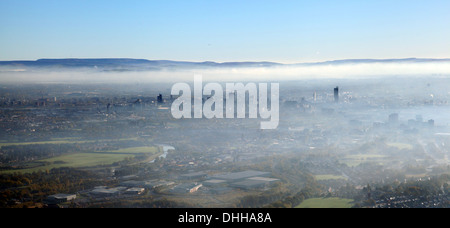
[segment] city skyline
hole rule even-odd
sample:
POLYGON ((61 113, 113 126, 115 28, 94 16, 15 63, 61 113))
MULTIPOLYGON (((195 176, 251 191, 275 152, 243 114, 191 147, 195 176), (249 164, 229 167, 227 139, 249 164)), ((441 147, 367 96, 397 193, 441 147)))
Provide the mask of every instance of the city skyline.
POLYGON ((88 1, 1 1, 0 6, 0 26, 2 35, 0 39, 0 61, 17 60, 34 60, 44 58, 116 58, 161 59, 184 61, 213 61, 218 62, 241 61, 267 61, 287 63, 317 62, 344 59, 388 59, 411 58, 448 58, 450 33, 447 29, 450 25, 450 16, 445 12, 450 6, 449 1, 373 1, 369 2, 351 1, 287 1, 279 2, 233 1, 219 2, 197 1, 88 1))

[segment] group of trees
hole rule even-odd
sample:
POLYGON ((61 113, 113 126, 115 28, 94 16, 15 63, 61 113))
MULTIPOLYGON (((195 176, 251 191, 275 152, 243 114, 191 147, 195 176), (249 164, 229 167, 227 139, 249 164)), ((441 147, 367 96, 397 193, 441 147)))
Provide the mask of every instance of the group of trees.
POLYGON ((289 193, 277 192, 273 192, 265 193, 258 195, 252 195, 246 196, 240 199, 236 206, 236 207, 241 208, 256 208, 260 207, 271 208, 294 208, 300 204, 306 199, 319 196, 321 195, 321 189, 316 186, 312 185, 304 188, 294 194, 290 195, 289 193))
POLYGON ((29 204, 40 203, 44 201, 47 196, 60 193, 75 193, 81 190, 89 189, 99 185, 106 184, 101 180, 92 172, 68 168, 59 168, 46 171, 42 171, 30 173, 0 174, 0 207, 13 207, 20 206, 25 203, 29 204))
POLYGON ((107 202, 94 203, 90 203, 85 206, 88 208, 194 208, 199 207, 198 205, 175 201, 169 199, 163 198, 155 200, 153 197, 150 196, 145 198, 139 198, 139 200, 131 199, 114 199, 107 202))
POLYGON ((301 204, 304 200, 315 197, 320 196, 322 192, 321 189, 316 186, 312 185, 304 188, 294 195, 292 196, 287 197, 282 200, 276 201, 266 206, 266 207, 283 208, 292 208, 296 207, 301 204))
POLYGON ((450 174, 444 174, 434 177, 426 178, 423 180, 411 180, 404 183, 385 185, 377 187, 376 189, 386 194, 391 194, 400 195, 421 197, 434 196, 440 194, 445 194, 443 193, 449 194, 450 190, 450 186, 448 183, 450 180, 450 174))

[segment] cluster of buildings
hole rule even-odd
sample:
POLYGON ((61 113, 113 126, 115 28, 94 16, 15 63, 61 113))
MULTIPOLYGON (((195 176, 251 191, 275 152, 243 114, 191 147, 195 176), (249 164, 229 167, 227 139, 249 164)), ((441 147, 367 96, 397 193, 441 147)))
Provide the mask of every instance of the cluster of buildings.
MULTIPOLYGON (((281 180, 270 177, 271 173, 251 170, 236 172, 214 175, 210 176, 204 172, 196 172, 180 175, 176 181, 158 180, 128 180, 121 182, 117 187, 98 186, 86 192, 87 196, 100 200, 106 198, 117 197, 138 196, 143 194, 146 190, 150 190, 154 193, 158 193, 161 188, 165 193, 174 194, 187 194, 194 193, 202 189, 215 193, 219 193, 234 189, 250 190, 259 189, 264 189, 272 186, 281 180)), ((59 204, 72 201, 76 199, 76 194, 55 194, 47 197, 47 204, 59 204)))
POLYGON ((76 199, 76 194, 54 194, 56 195, 51 195, 47 197, 47 198, 44 202, 50 205, 54 205, 63 203, 70 202, 76 199))
POLYGON ((193 193, 197 191, 201 188, 206 189, 205 191, 208 191, 212 193, 219 193, 234 189, 250 190, 255 189, 263 189, 271 186, 275 183, 279 182, 281 180, 273 178, 270 178, 271 173, 251 170, 245 170, 247 171, 229 173, 214 175, 208 175, 204 172, 196 172, 184 174, 178 178, 184 182, 170 189, 170 193, 193 193))
POLYGON ((450 205, 450 197, 446 194, 440 194, 435 196, 427 197, 405 196, 396 196, 388 197, 384 199, 380 199, 376 201, 376 203, 372 208, 448 208, 450 205))
POLYGON ((272 184, 279 182, 281 180, 274 178, 270 178, 271 173, 251 170, 215 175, 211 176, 204 172, 196 172, 188 173, 178 176, 178 180, 174 181, 157 180, 139 181, 130 180, 121 183, 120 186, 129 187, 142 187, 150 190, 154 190, 157 188, 165 188, 169 193, 180 194, 197 192, 200 188, 207 189, 213 193, 221 192, 222 190, 237 189, 249 190, 254 189, 261 189, 272 186, 272 184))
POLYGON ((207 186, 213 187, 227 185, 234 188, 245 189, 245 190, 254 189, 260 189, 268 187, 275 183, 279 182, 279 179, 271 178, 270 177, 271 174, 269 172, 265 172, 250 170, 246 170, 248 171, 237 172, 212 176, 207 180, 203 183, 207 186))
MULTIPOLYGON (((91 190, 86 192, 88 196, 97 199, 101 199, 114 197, 125 196, 137 196, 142 194, 145 192, 145 188, 139 187, 127 187, 123 186, 113 187, 110 188, 106 186, 98 186, 91 190)), ((48 205, 57 205, 70 202, 74 202, 77 198, 77 194, 54 194, 56 195, 51 195, 47 197, 47 198, 44 202, 48 205)))
POLYGON ((373 128, 377 129, 381 128, 394 127, 411 131, 411 129, 424 129, 428 128, 431 129, 435 126, 435 122, 433 119, 427 120, 429 121, 424 121, 422 116, 417 114, 415 119, 408 119, 407 124, 399 122, 399 114, 397 113, 393 113, 389 115, 388 120, 387 122, 374 122, 373 124, 373 128))
MULTIPOLYGON (((91 93, 87 91, 74 91, 70 92, 60 93, 53 92, 55 96, 48 94, 42 95, 37 92, 31 92, 25 97, 21 94, 14 94, 13 98, 9 97, 0 96, 0 109, 5 110, 13 110, 6 112, 0 112, 0 121, 5 125, 1 128, 12 135, 22 135, 26 133, 30 133, 41 137, 46 136, 42 133, 65 130, 69 131, 75 126, 82 129, 86 123, 95 122, 102 122, 113 119, 122 120, 133 121, 132 116, 138 113, 142 114, 144 111, 152 114, 158 110, 157 107, 168 101, 160 95, 156 97, 147 96, 111 97, 101 97, 96 93, 91 93)), ((26 136, 30 139, 30 134, 26 136)))
POLYGON ((96 187, 88 193, 92 196, 99 198, 104 198, 117 196, 122 195, 129 195, 134 196, 142 194, 145 190, 145 188, 135 187, 128 188, 124 186, 115 187, 113 188, 109 188, 105 186, 100 186, 96 187))

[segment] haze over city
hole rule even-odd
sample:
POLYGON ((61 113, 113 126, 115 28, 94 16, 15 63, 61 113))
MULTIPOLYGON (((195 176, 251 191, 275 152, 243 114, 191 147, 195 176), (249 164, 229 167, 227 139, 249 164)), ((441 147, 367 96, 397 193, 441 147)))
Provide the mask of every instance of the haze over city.
MULTIPOLYGON (((448 208, 450 204, 450 88, 450 2, 441 0, 421 1, 325 1, 175 1, 108 1, 2 0, 0 4, 0 159, 0 207, 9 208, 296 208, 321 207, 360 208, 448 208), (274 124, 268 128, 261 127, 269 108, 274 124), (205 82, 196 88, 195 76, 205 82), (188 90, 173 90, 177 83, 188 90), (210 115, 218 110, 222 117, 210 115)), ((179 221, 187 221, 188 214, 182 214, 179 221)))

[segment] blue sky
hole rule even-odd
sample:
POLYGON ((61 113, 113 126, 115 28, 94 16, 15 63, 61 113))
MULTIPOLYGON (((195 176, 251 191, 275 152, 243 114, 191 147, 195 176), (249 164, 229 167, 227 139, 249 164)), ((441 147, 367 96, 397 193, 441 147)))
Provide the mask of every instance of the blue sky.
POLYGON ((188 1, 160 0, 156 1, 132 0, 125 1, 109 0, 0 0, 0 60, 33 60, 41 58, 129 58, 162 59, 194 61, 273 61, 286 63, 323 61, 328 60, 358 58, 450 58, 450 1, 446 0, 358 0, 272 1, 214 0, 204 1, 194 0, 188 1))

